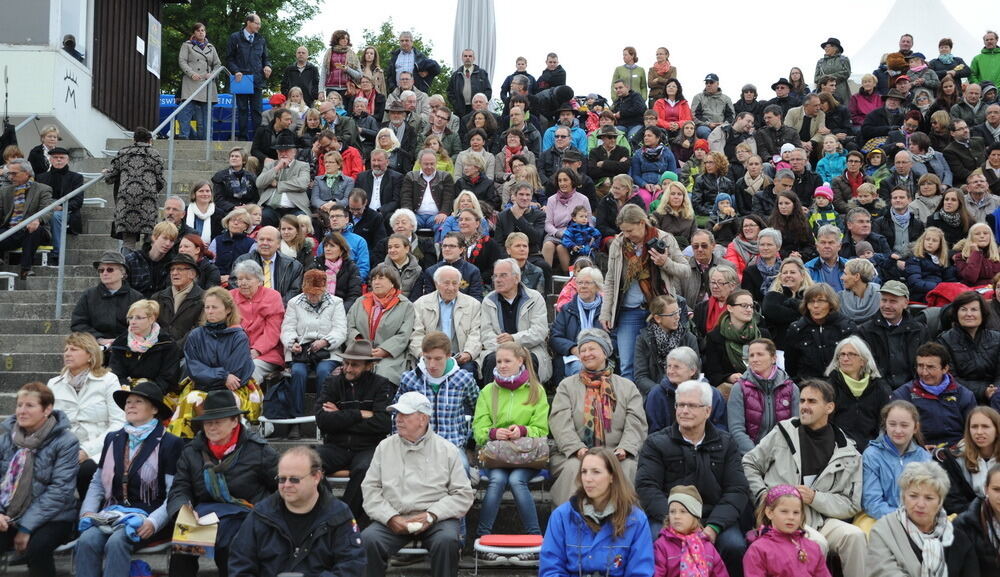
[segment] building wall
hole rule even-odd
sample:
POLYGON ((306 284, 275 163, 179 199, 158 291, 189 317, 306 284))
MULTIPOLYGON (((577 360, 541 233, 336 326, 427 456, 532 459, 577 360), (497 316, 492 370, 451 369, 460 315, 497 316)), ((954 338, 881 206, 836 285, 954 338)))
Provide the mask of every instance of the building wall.
POLYGON ((148 14, 152 14, 159 21, 161 17, 160 0, 94 0, 93 83, 92 103, 94 107, 129 131, 140 125, 152 129, 157 123, 160 82, 158 78, 146 69, 146 56, 137 50, 137 37, 147 45, 148 14))

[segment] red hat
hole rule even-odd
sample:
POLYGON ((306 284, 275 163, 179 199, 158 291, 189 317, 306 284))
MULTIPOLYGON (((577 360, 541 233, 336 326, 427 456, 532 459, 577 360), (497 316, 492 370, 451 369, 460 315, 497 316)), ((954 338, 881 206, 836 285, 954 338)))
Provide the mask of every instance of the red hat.
POLYGON ((897 77, 895 81, 897 83, 900 81, 904 80, 909 82, 910 81, 911 81, 910 77, 904 74, 897 77))
POLYGON ((824 185, 817 187, 814 192, 814 197, 823 197, 827 199, 832 202, 834 195, 833 191, 831 187, 824 184, 824 185))
POLYGON ((694 150, 702 149, 703 151, 708 152, 710 149, 708 141, 704 139, 696 139, 694 146, 694 150))
POLYGON ((272 107, 282 106, 287 100, 284 94, 276 93, 269 98, 269 102, 272 107))

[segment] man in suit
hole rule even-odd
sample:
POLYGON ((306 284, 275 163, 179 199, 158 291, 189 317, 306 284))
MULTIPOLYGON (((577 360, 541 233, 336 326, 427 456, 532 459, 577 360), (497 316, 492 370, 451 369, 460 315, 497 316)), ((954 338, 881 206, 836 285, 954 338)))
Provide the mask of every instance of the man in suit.
POLYGON ((290 214, 310 214, 310 201, 308 192, 310 184, 310 168, 308 164, 295 159, 296 149, 295 135, 289 130, 284 130, 278 136, 274 147, 278 157, 276 161, 269 162, 257 178, 256 184, 260 194, 260 204, 263 216, 262 223, 268 226, 278 226, 281 217, 290 214))
POLYGON ((242 255, 235 260, 234 265, 245 260, 251 259, 258 263, 264 269, 264 287, 276 289, 282 296, 283 302, 286 306, 289 300, 300 293, 303 273, 303 267, 296 259, 282 255, 278 250, 280 243, 280 238, 278 229, 272 226, 265 226, 259 230, 256 240, 257 244, 256 251, 242 255))
MULTIPOLYGON (((51 187, 53 200, 58 199, 83 185, 84 180, 82 174, 69 170, 69 153, 65 148, 56 147, 49 151, 50 170, 36 176, 36 181, 51 187)), ((76 235, 82 233, 82 211, 84 195, 80 194, 68 201, 68 211, 66 206, 59 207, 50 214, 51 218, 50 223, 54 249, 54 254, 49 256, 58 258, 60 251, 60 229, 63 218, 68 212, 68 234, 76 235)))
POLYGON ((268 52, 266 39, 260 34, 261 20, 256 13, 246 15, 244 28, 230 35, 227 48, 227 68, 234 76, 236 82, 241 82, 244 75, 253 75, 253 94, 236 94, 238 133, 247 139, 261 123, 262 109, 262 88, 272 72, 268 52), (248 128, 248 114, 250 123, 248 128))
POLYGON ((437 163, 436 153, 430 149, 425 149, 420 152, 418 160, 422 170, 407 173, 403 179, 400 194, 400 206, 415 211, 418 221, 418 228, 432 228, 445 220, 452 209, 454 198, 454 180, 451 174, 436 169, 437 163))
POLYGON ((492 94, 492 89, 489 78, 488 73, 475 64, 475 55, 473 50, 466 48, 462 53, 462 67, 454 71, 451 77, 447 91, 449 99, 456 114, 461 116, 467 113, 471 107, 473 96, 479 93, 484 93, 488 100, 492 94))
POLYGON ((802 106, 791 108, 786 115, 784 124, 796 130, 802 142, 802 147, 811 154, 814 149, 821 149, 823 137, 829 132, 825 125, 825 114, 820 108, 820 100, 817 94, 810 94, 804 98, 802 106))
POLYGON ((371 170, 362 171, 355 180, 355 186, 365 191, 368 198, 368 208, 379 211, 388 228, 389 219, 399 206, 399 196, 403 178, 403 174, 388 168, 388 154, 384 151, 380 149, 372 151, 370 158, 371 170))
POLYGON ((956 187, 964 184, 971 173, 983 163, 985 158, 985 145, 981 138, 971 136, 969 127, 966 121, 961 119, 953 119, 949 127, 953 141, 944 149, 943 153, 953 174, 953 182, 956 187))
MULTIPOLYGON (((38 212, 52 202, 52 189, 47 185, 30 180, 35 175, 30 163, 24 159, 14 159, 7 164, 7 174, 12 184, 0 188, 0 233, 6 232, 38 212)), ((50 214, 39 218, 31 219, 27 226, 0 242, 0 254, 11 250, 22 249, 20 277, 22 280, 33 274, 31 270, 36 250, 48 237, 48 222, 50 214)))

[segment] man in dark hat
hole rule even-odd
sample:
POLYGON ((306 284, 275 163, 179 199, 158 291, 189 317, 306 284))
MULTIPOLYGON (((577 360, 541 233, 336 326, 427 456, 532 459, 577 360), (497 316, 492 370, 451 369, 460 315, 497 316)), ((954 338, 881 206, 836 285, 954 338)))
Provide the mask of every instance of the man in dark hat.
POLYGON ((620 174, 628 174, 630 167, 630 151, 617 143, 620 133, 613 125, 605 125, 596 131, 596 136, 601 145, 590 148, 589 154, 588 173, 592 178, 600 180, 605 178, 609 179, 620 174))
POLYGON ((766 103, 769 105, 776 105, 780 107, 782 111, 782 119, 790 109, 802 103, 800 97, 791 97, 791 83, 785 78, 781 78, 770 86, 777 96, 766 103))
POLYGON ((263 214, 262 225, 278 226, 281 217, 290 214, 310 214, 310 207, 308 189, 310 182, 310 168, 308 164, 295 159, 296 149, 296 137, 292 131, 286 129, 279 134, 274 147, 277 153, 277 160, 268 162, 255 182, 260 193, 260 203, 263 214))
POLYGON ((152 297, 160 306, 160 313, 157 321, 161 328, 169 333, 182 350, 188 334, 198 323, 202 312, 204 291, 197 282, 199 270, 196 262, 189 255, 177 254, 167 266, 170 280, 170 286, 156 293, 152 297))
MULTIPOLYGON (((418 144, 418 132, 406 121, 408 112, 404 104, 398 100, 386 106, 386 115, 389 119, 382 123, 380 128, 388 128, 393 131, 400 144, 400 148, 408 153, 412 157, 415 155, 418 144)), ((376 141, 376 148, 378 144, 376 141)))
POLYGON ((576 110, 568 103, 560 106, 557 111, 557 121, 544 132, 542 142, 542 150, 544 151, 554 147, 564 147, 564 144, 569 144, 584 154, 588 152, 587 136, 585 131, 580 127, 576 117, 576 110), (570 139, 568 143, 563 143, 557 142, 556 133, 556 129, 561 126, 567 127, 570 132, 570 139))
MULTIPOLYGON (((317 447, 327 475, 336 475, 345 468, 349 473, 349 480, 342 498, 354 514, 364 525, 367 518, 362 507, 361 484, 379 442, 391 433, 391 424, 386 408, 396 392, 396 387, 389 380, 374 373, 375 364, 378 359, 371 354, 371 342, 364 340, 352 341, 340 356, 343 361, 341 372, 328 377, 315 402, 316 423, 323 436, 323 444, 317 447)), ((296 430, 289 430, 289 439, 296 435, 296 430)))
POLYGON ((84 332, 93 335, 103 347, 108 347, 120 335, 124 334, 128 327, 127 312, 133 303, 143 298, 142 294, 129 286, 127 281, 128 271, 124 256, 119 251, 107 251, 92 265, 100 276, 98 285, 87 289, 78 300, 72 313, 70 331, 75 332, 84 332))
MULTIPOLYGON (((49 170, 36 176, 35 181, 52 187, 52 199, 58 199, 83 185, 83 178, 82 174, 69 170, 69 151, 61 146, 57 146, 49 151, 49 170)), ((80 194, 68 201, 68 208, 61 206, 51 213, 50 223, 54 250, 49 259, 58 257, 60 253, 61 229, 63 218, 68 213, 68 234, 76 235, 82 233, 82 210, 84 195, 80 194)))
POLYGON ((888 136, 890 131, 898 129, 903 123, 905 111, 903 107, 906 97, 895 89, 891 89, 884 97, 884 106, 874 110, 867 115, 862 125, 861 132, 864 141, 883 136, 888 136))

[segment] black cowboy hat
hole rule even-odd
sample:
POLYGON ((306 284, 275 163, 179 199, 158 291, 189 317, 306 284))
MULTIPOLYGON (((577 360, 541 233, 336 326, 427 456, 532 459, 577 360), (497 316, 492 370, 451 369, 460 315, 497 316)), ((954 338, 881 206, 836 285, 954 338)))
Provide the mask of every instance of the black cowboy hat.
POLYGON ((787 78, 782 77, 777 81, 771 85, 771 89, 774 90, 779 86, 783 85, 789 88, 793 88, 790 82, 787 78))
POLYGON ((825 49, 826 45, 833 45, 837 47, 839 53, 843 53, 844 50, 838 38, 831 37, 826 41, 821 44, 821 48, 825 49))
POLYGON ((242 410, 237 406, 235 396, 229 389, 225 390, 215 390, 208 393, 202 405, 203 411, 201 415, 196 416, 191 419, 192 422, 199 422, 243 415, 247 412, 242 410))
POLYGON ((151 381, 146 379, 141 379, 130 389, 120 389, 113 392, 113 398, 116 404, 124 410, 127 398, 131 395, 136 395, 144 398, 151 402, 157 409, 157 419, 162 421, 168 419, 172 416, 173 412, 163 401, 163 393, 159 387, 151 381))
POLYGON ((278 133, 275 143, 273 147, 276 150, 280 150, 293 149, 297 148, 296 137, 292 131, 288 129, 285 129, 278 133))

